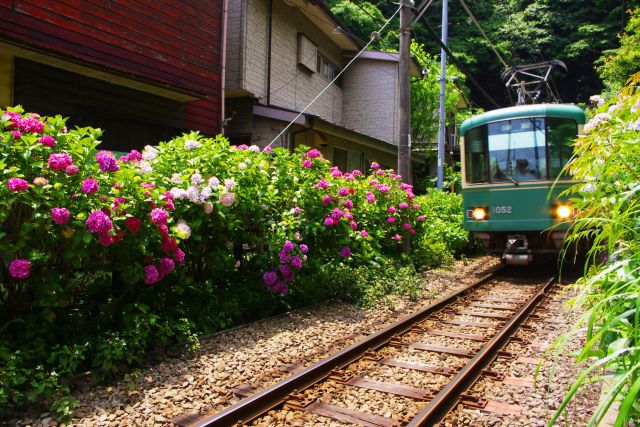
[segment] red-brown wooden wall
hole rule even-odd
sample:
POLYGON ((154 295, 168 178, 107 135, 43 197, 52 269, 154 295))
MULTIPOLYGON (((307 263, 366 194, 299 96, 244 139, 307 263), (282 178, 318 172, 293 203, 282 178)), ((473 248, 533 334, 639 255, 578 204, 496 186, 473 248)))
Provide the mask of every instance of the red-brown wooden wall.
POLYGON ((5 39, 109 70, 198 94, 206 99, 185 105, 185 128, 197 129, 210 133, 219 132, 221 100, 222 8, 222 0, 0 0, 0 38, 5 39))

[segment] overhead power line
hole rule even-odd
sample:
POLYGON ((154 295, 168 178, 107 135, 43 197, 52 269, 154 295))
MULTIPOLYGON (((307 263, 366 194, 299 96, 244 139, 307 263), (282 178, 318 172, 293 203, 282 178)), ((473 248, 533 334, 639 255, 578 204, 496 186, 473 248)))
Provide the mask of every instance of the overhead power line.
POLYGON ((484 38, 494 53, 505 68, 505 69, 510 67, 500 54, 481 26, 480 24, 471 11, 464 0, 459 0, 461 4, 484 38))

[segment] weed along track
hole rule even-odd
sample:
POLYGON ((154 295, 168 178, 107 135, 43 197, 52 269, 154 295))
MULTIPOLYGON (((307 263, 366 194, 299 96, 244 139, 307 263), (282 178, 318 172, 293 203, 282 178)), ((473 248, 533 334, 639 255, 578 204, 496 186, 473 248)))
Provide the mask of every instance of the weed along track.
MULTIPOLYGON (((488 275, 476 282, 352 345, 303 370, 292 367, 292 375, 268 388, 259 391, 249 384, 237 384, 232 390, 241 400, 236 404, 210 416, 183 414, 171 420, 181 426, 224 426, 240 424, 261 426, 276 425, 308 425, 315 424, 381 426, 412 425, 433 425, 442 420, 452 408, 459 404, 491 413, 506 414, 520 412, 521 408, 468 391, 480 380, 489 379, 504 381, 504 375, 491 370, 489 366, 494 360, 517 357, 501 350, 508 342, 521 340, 512 337, 547 294, 555 292, 555 281, 550 272, 545 278, 536 273, 534 278, 529 270, 504 269, 488 275)), ((533 317, 551 319, 544 310, 533 317)))

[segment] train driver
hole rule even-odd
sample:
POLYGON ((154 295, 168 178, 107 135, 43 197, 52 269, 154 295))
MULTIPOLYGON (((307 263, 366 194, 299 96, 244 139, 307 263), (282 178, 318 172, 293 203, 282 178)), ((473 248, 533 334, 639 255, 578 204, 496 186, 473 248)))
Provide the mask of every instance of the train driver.
POLYGON ((522 181, 534 180, 538 178, 533 174, 529 168, 528 169, 529 164, 528 160, 524 159, 516 159, 516 174, 515 179, 522 181))

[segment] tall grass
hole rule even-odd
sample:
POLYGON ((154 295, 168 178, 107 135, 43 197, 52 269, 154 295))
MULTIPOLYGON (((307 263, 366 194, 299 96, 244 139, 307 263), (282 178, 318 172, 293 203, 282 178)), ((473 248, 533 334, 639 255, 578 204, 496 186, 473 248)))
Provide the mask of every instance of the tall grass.
POLYGON ((628 84, 612 99, 600 107, 575 143, 575 156, 567 167, 578 183, 569 190, 575 207, 579 210, 567 243, 574 243, 582 239, 588 239, 593 243, 588 254, 584 277, 577 282, 579 292, 572 304, 586 310, 571 330, 556 342, 557 353, 565 352, 571 337, 577 335, 584 336, 584 343, 576 359, 584 368, 570 389, 549 425, 553 425, 562 415, 567 406, 583 386, 606 379, 610 386, 587 425, 598 425, 614 402, 620 404, 615 426, 627 426, 631 420, 637 422, 640 412, 640 145, 640 72, 630 78, 628 84))

